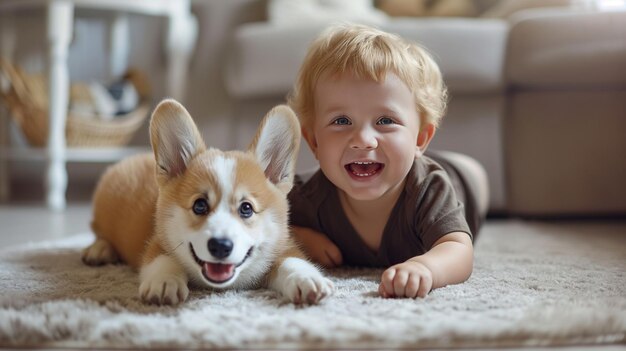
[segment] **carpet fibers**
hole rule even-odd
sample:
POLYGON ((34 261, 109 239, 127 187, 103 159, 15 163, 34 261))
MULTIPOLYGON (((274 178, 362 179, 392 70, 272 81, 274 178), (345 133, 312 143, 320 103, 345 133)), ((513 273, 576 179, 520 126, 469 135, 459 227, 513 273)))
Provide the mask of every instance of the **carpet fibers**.
POLYGON ((346 268, 328 272, 337 287, 336 293, 318 306, 299 307, 286 303, 274 292, 266 290, 213 292, 206 290, 193 290, 188 301, 179 307, 161 307, 145 305, 137 298, 138 275, 124 265, 90 268, 81 263, 80 250, 94 239, 87 233, 59 240, 3 249, 0 254, 0 346, 77 347, 131 348, 135 347, 184 348, 292 348, 381 348, 486 347, 626 344, 626 223, 551 222, 493 221, 487 223, 476 245, 474 274, 466 283, 434 290, 426 299, 381 299, 376 294, 381 270, 346 268))

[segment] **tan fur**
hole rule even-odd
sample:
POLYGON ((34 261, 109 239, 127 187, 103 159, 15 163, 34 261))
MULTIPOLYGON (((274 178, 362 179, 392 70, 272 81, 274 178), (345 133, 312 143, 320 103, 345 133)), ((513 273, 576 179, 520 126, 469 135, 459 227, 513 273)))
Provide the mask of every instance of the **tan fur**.
POLYGON ((145 265, 149 263, 157 257, 162 254, 166 253, 159 240, 155 240, 152 236, 147 242, 145 249, 141 256, 142 262, 141 260, 141 265, 145 265))
MULTIPOLYGON (((155 155, 145 154, 128 158, 108 169, 102 177, 95 191, 93 200, 94 208, 94 218, 91 225, 96 236, 109 242, 124 263, 136 268, 149 262, 160 253, 172 248, 163 248, 162 242, 153 238, 155 231, 155 216, 158 216, 157 207, 158 202, 175 202, 188 209, 193 204, 185 203, 185 195, 189 194, 189 183, 194 184, 198 178, 212 178, 206 174, 194 174, 195 178, 182 178, 166 184, 165 177, 155 162, 159 159, 158 146, 161 141, 160 135, 154 131, 161 129, 164 120, 172 120, 171 116, 176 115, 180 111, 165 103, 159 111, 171 117, 161 118, 152 118, 151 123, 151 141, 155 155), (149 251, 145 252, 148 242, 152 243, 149 251), (161 187, 159 198, 159 186, 161 187)), ((205 148, 204 143, 197 130, 192 130, 195 141, 201 148, 205 148)), ((200 221, 196 219, 198 226, 200 221)))
MULTIPOLYGON (((289 147, 294 150, 291 154, 291 158, 289 161, 294 169, 300 145, 300 126, 298 122, 293 124, 289 124, 290 130, 289 135, 299 135, 295 138, 286 140, 290 145, 289 147)), ((276 186, 284 193, 286 194, 292 189, 294 177, 295 173, 290 173, 288 178, 282 179, 276 186)), ((266 127, 268 120, 264 118, 261 123, 255 136, 248 149, 249 153, 257 148, 261 135, 260 131, 266 127)), ((287 105, 281 105, 274 107, 270 113, 274 113, 286 115, 293 115, 293 111, 287 105)))
POLYGON ((94 218, 91 225, 94 232, 98 237, 111 243, 121 259, 134 268, 138 268, 141 262, 141 257, 146 243, 152 235, 154 226, 153 218, 155 211, 158 189, 154 173, 155 163, 152 155, 146 154, 129 158, 108 169, 102 178, 96 189, 93 200, 94 206, 94 218))
MULTIPOLYGON (((238 164, 237 178, 236 182, 241 183, 248 184, 252 183, 257 185, 258 198, 262 199, 261 208, 267 208, 271 207, 282 215, 278 218, 283 226, 288 224, 288 207, 286 202, 280 200, 281 195, 263 184, 265 180, 261 174, 257 174, 258 168, 254 162, 240 162, 238 164)), ((266 279, 269 281, 275 277, 280 266, 286 258, 293 257, 306 259, 304 252, 299 248, 291 235, 287 231, 282 233, 278 240, 276 258, 271 267, 266 279)))
POLYGON ((305 259, 308 259, 303 251, 296 243, 292 238, 292 236, 288 236, 282 245, 283 250, 277 257, 275 261, 272 265, 266 279, 269 281, 276 278, 279 268, 287 258, 293 257, 305 259))
MULTIPOLYGON (((162 135, 168 135, 167 133, 159 134, 158 130, 169 130, 173 134, 177 132, 182 132, 181 129, 192 135, 191 141, 199 150, 204 151, 206 148, 201 136, 196 128, 189 129, 181 127, 184 125, 179 119, 185 119, 188 125, 195 125, 190 115, 184 109, 182 114, 178 104, 160 104, 159 114, 152 117, 150 127, 150 137, 152 147, 157 164, 162 164, 166 152, 171 150, 164 149, 162 145, 175 145, 175 140, 162 140, 162 135)), ((157 179, 161 185, 169 180, 162 170, 163 169, 157 168, 157 179)))
POLYGON ((187 282, 197 283, 201 286, 247 288, 263 283, 279 291, 295 302, 306 301, 314 304, 332 291, 332 284, 313 266, 304 260, 291 260, 286 263, 287 258, 303 259, 304 255, 294 242, 288 231, 288 204, 286 196, 293 184, 295 164, 300 141, 299 124, 291 109, 285 106, 277 106, 264 118, 248 152, 207 149, 191 117, 181 104, 168 99, 157 106, 151 119, 150 130, 153 155, 140 155, 124 160, 108 169, 103 176, 93 197, 94 215, 92 227, 98 239, 82 253, 84 262, 91 265, 111 263, 120 260, 140 271, 140 295, 144 302, 174 304, 184 301, 188 294, 187 282), (209 210, 196 213, 193 205, 199 201, 207 205, 209 210), (249 215, 239 211, 246 202, 252 204, 253 212, 249 215), (229 241, 230 249, 226 249, 224 241, 229 241), (231 267, 229 273, 222 267, 231 267), (232 275, 221 278, 225 272, 232 275))

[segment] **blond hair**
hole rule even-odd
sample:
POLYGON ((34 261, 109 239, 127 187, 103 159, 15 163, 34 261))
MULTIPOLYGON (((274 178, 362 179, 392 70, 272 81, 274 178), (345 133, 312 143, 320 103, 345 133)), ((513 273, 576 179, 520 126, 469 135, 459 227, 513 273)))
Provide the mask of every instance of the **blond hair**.
POLYGON ((293 89, 288 98, 289 104, 297 114, 305 131, 311 132, 314 119, 314 90, 318 81, 323 74, 335 75, 350 72, 361 78, 370 78, 377 82, 383 81, 387 72, 392 72, 402 80, 413 94, 416 102, 416 108, 422 123, 432 123, 437 126, 445 111, 447 99, 447 91, 440 71, 434 60, 425 49, 396 35, 363 25, 343 24, 332 26, 322 33, 310 46, 293 89))

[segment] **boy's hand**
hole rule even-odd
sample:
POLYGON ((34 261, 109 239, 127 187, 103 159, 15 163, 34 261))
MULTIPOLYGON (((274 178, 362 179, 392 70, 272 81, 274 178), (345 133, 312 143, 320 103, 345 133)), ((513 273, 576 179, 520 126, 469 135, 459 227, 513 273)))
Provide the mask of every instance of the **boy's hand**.
POLYGON ((383 298, 400 297, 406 297, 411 298, 420 297, 425 298, 432 288, 433 284, 432 272, 423 264, 416 261, 409 260, 393 266, 383 272, 379 289, 379 293, 383 298))
POLYGON ((332 268, 340 266, 342 263, 342 254, 336 245, 325 235, 309 228, 292 226, 291 229, 297 241, 301 246, 309 258, 310 258, 315 262, 327 268, 332 268))

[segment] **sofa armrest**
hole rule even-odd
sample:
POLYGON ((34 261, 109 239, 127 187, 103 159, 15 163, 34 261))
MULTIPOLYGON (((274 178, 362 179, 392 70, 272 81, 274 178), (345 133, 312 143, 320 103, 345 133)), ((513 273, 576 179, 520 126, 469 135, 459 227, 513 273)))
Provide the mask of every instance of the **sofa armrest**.
POLYGON ((626 86, 626 11, 609 12, 555 9, 534 9, 521 12, 512 17, 507 52, 506 76, 509 84, 515 87, 532 87, 541 86, 546 88, 581 87, 601 87, 626 86))

